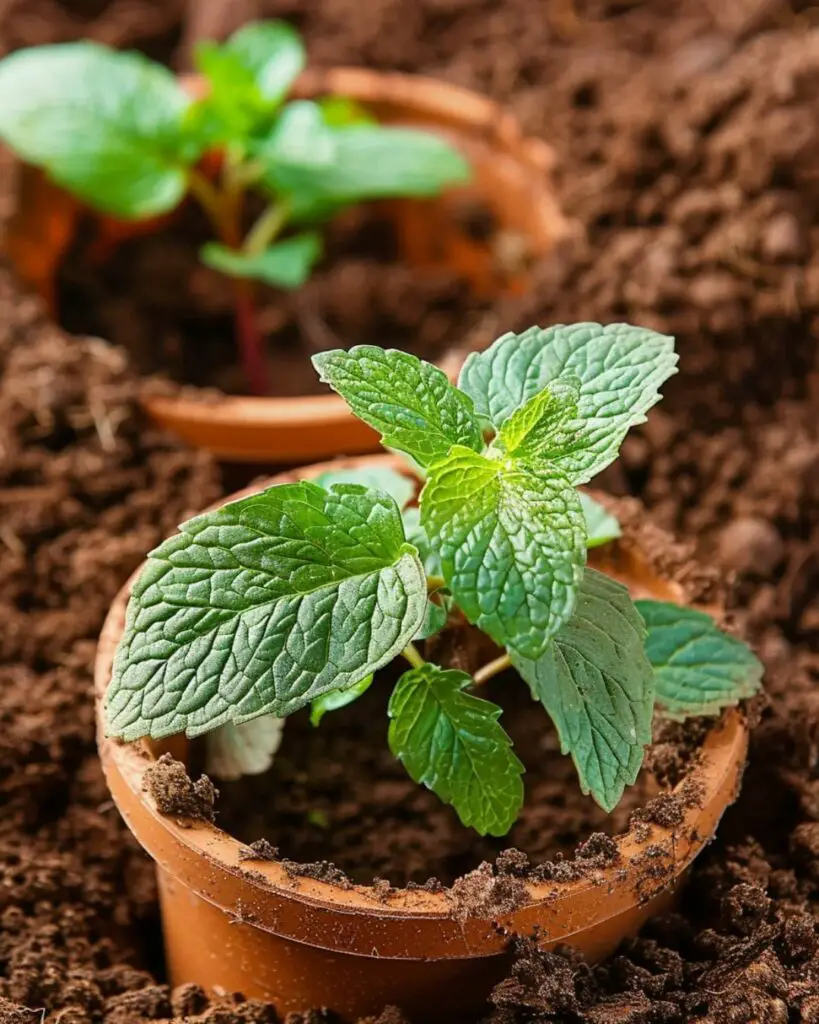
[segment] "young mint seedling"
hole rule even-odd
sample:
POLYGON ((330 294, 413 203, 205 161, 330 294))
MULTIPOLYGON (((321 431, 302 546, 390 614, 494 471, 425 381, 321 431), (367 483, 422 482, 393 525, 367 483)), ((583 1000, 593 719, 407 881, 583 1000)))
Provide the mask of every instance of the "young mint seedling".
POLYGON ((209 218, 217 240, 203 247, 200 258, 209 266, 235 279, 236 340, 251 392, 262 395, 268 391, 267 370, 253 303, 253 280, 288 290, 302 286, 322 252, 321 236, 316 226, 343 208, 366 199, 430 196, 470 176, 467 162, 442 139, 422 131, 377 125, 363 109, 341 97, 284 102, 307 59, 299 34, 286 23, 271 21, 247 24, 223 44, 202 42, 195 59, 206 86, 204 95, 194 99, 167 69, 139 54, 117 52, 87 41, 20 50, 0 61, 0 138, 24 160, 45 170, 52 179, 94 209, 124 219, 151 218, 172 211, 188 195, 198 201, 209 218), (251 190, 265 202, 257 220, 245 231, 246 200, 251 190), (214 181, 200 167, 204 154, 219 153, 222 169, 214 181))
POLYGON ((440 370, 406 353, 366 346, 315 356, 318 372, 390 446, 408 454, 427 474, 417 506, 405 475, 392 470, 335 471, 310 482, 280 485, 193 519, 154 552, 133 590, 107 701, 109 731, 122 739, 204 733, 310 707, 314 724, 379 683, 375 673, 399 655, 411 664, 396 684, 388 705, 390 749, 414 778, 453 806, 464 824, 483 834, 504 835, 516 820, 523 800, 522 766, 500 721, 501 708, 475 692, 494 675, 515 670, 553 720, 564 752, 573 756, 582 789, 610 811, 640 771, 656 706, 675 717, 714 713, 755 693, 761 682, 761 665, 744 644, 722 633, 704 613, 659 602, 633 601, 624 585, 586 566, 586 549, 620 535, 617 520, 576 488, 612 462, 629 427, 642 422, 677 363, 672 339, 644 328, 586 323, 503 335, 485 352, 468 356, 456 388, 440 370), (456 616, 477 626, 497 644, 497 654, 473 674, 426 660, 423 643, 456 616))

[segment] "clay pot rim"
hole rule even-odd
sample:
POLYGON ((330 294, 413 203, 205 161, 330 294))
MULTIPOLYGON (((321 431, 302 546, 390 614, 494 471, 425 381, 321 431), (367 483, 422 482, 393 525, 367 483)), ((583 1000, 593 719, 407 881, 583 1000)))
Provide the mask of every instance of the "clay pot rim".
MULTIPOLYGON (((574 929, 560 934, 560 942, 594 924, 619 917, 637 902, 643 902, 674 884, 713 835, 722 814, 736 794, 748 745, 747 723, 739 708, 728 708, 709 731, 693 768, 671 792, 676 793, 694 776, 702 785, 700 802, 685 809, 682 822, 674 828, 651 824, 651 847, 664 849, 674 866, 653 889, 625 891, 630 882, 637 882, 635 861, 649 844, 638 842, 632 831, 613 837, 621 853, 615 864, 595 871, 593 876, 570 881, 525 882, 530 899, 508 914, 456 923, 446 894, 414 889, 393 889, 386 904, 370 885, 355 884, 348 888, 307 877, 291 877, 279 862, 238 859, 248 846, 209 822, 162 816, 142 788, 144 772, 156 758, 149 740, 127 743, 104 736, 104 697, 110 677, 113 655, 122 632, 126 601, 141 566, 116 596, 102 629, 95 664, 95 689, 99 751, 108 783, 123 818, 151 855, 160 860, 170 850, 186 867, 183 884, 231 914, 226 900, 213 897, 212 889, 226 886, 238 899, 257 897, 259 914, 252 919, 253 926, 327 949, 371 957, 370 935, 351 922, 363 915, 383 926, 378 955, 406 959, 406 929, 393 935, 389 926, 410 925, 417 945, 419 928, 429 929, 429 937, 447 958, 465 958, 503 951, 510 931, 525 935, 538 928, 548 940, 549 930, 541 925, 541 916, 557 917, 561 909, 582 903, 574 929), (285 909, 292 912, 296 904, 322 914, 327 927, 306 940, 297 924, 282 921, 285 909), (160 841, 145 841, 146 823, 160 841), (346 917, 351 921, 349 934, 337 926, 346 917), (204 858, 209 870, 204 873, 195 862, 204 858), (611 913, 600 914, 600 904, 606 904, 611 913)), ((315 476, 328 469, 364 465, 390 465, 407 469, 396 457, 380 455, 334 460, 278 475, 226 498, 213 507, 257 492, 272 482, 315 476)), ((676 583, 670 584, 683 604, 683 589, 676 583)), ((163 862, 164 870, 176 873, 163 862)))

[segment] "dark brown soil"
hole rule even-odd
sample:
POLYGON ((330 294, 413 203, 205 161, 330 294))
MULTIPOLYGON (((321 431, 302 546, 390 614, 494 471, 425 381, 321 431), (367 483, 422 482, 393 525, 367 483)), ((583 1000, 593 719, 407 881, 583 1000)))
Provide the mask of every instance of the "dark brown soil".
MULTIPOLYGON (((738 602, 767 665, 770 702, 756 731, 742 797, 722 822, 719 839, 698 862, 677 914, 655 922, 608 961, 591 969, 566 956, 519 949, 516 970, 496 993, 492 1024, 663 1024, 819 1021, 815 832, 819 817, 819 419, 817 136, 819 41, 814 7, 800 0, 685 0, 670 10, 666 0, 582 0, 544 5, 532 1, 380 0, 363 8, 343 0, 202 0, 189 4, 143 0, 9 0, 0 6, 0 47, 118 31, 118 40, 184 59, 195 27, 258 13, 289 16, 305 30, 315 61, 425 70, 506 98, 528 127, 558 148, 561 199, 589 236, 527 306, 484 328, 487 339, 516 322, 630 318, 678 332, 682 371, 667 388, 668 399, 628 443, 606 486, 644 498, 662 524, 696 539, 706 560, 738 570, 738 602)), ((0 411, 15 459, 2 467, 3 487, 41 487, 65 479, 76 504, 25 495, 0 563, 13 566, 2 641, 7 647, 0 736, 0 996, 14 1004, 47 1008, 63 1024, 206 1015, 209 1021, 273 1021, 272 1010, 254 1003, 210 1008, 196 989, 171 995, 162 984, 151 866, 127 839, 107 795, 93 751, 89 665, 102 612, 120 578, 187 512, 211 499, 210 471, 141 434, 129 400, 124 449, 102 456, 95 427, 76 431, 57 410, 41 419, 0 411)), ((16 299, 1 310, 0 331, 25 367, 3 381, 36 409, 45 356, 29 305, 16 299)), ((85 356, 86 381, 61 371, 87 398, 100 363, 85 356)))
POLYGON ((158 810, 163 814, 181 818, 210 821, 214 820, 214 806, 219 793, 211 781, 204 775, 194 782, 189 777, 182 763, 174 760, 170 753, 165 753, 145 771, 144 787, 156 803, 158 810))
MULTIPOLYGON (((122 242, 112 253, 97 257, 91 224, 65 259, 58 284, 58 307, 62 324, 70 333, 101 336, 123 346, 143 375, 162 374, 178 384, 214 388, 230 393, 247 393, 247 385, 238 359, 233 320, 233 282, 200 263, 197 248, 212 236, 198 211, 190 206, 159 233, 122 242)), ((463 282, 451 273, 419 273, 402 262, 389 221, 362 210, 348 212, 327 230, 325 255, 307 284, 293 294, 256 286, 257 325, 265 338, 271 393, 282 397, 326 392, 309 360, 315 351, 366 343, 406 349, 432 362, 440 358, 455 340, 465 338, 482 310, 463 282)))

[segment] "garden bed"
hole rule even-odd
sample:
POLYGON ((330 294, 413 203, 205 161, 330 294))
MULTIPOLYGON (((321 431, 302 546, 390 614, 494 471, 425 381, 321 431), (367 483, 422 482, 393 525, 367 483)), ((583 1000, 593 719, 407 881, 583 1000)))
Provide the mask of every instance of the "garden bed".
MULTIPOLYGON (((577 5, 579 25, 534 17, 527 3, 507 3, 494 19, 474 5, 424 3, 412 7, 419 41, 387 30, 399 8, 384 2, 370 20, 341 34, 339 5, 327 2, 303 15, 308 39, 326 62, 360 61, 443 73, 511 100, 528 129, 557 142, 564 162, 563 201, 589 230, 589 240, 525 309, 512 310, 520 325, 582 317, 640 321, 677 333, 682 369, 647 427, 628 442, 606 485, 644 498, 663 525, 696 538, 703 556, 740 571, 738 594, 752 638, 766 663, 770 702, 755 733, 742 796, 723 821, 717 843, 698 861, 679 913, 651 925, 647 933, 596 969, 520 947, 517 966, 495 994, 494 1022, 574 1021, 581 1012, 591 1024, 819 1019, 815 925, 819 848, 819 629, 817 535, 819 528, 819 368, 811 328, 819 303, 813 240, 819 237, 815 184, 809 173, 817 143, 811 121, 819 66, 819 36, 789 4, 772 4, 756 23, 725 25, 703 4, 689 0, 672 20, 660 5, 621 5, 608 22, 599 21, 608 5, 577 5)), ((117 356, 99 345, 69 346, 4 276, 0 281, 2 483, 3 706, 0 745, 0 865, 0 994, 12 1003, 49 1009, 62 1024, 89 1019, 113 1024, 206 1011, 211 1020, 273 1021, 273 1011, 257 1003, 217 1011, 193 990, 170 994, 163 985, 152 865, 130 842, 106 792, 94 751, 90 667, 102 615, 125 577, 176 523, 218 496, 215 474, 207 459, 180 452, 144 426, 135 405, 135 383, 117 356)), ((20 5, 9 14, 8 38, 18 44, 25 34, 20 5)))

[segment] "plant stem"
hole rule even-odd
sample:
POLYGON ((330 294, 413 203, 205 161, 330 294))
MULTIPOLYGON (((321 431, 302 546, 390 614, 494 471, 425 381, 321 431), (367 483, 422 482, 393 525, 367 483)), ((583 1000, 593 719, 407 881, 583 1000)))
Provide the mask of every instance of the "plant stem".
MULTIPOLYGON (((264 353, 264 339, 258 327, 254 299, 254 291, 250 280, 237 279, 234 283, 235 306, 234 313, 236 342, 250 394, 263 396, 269 393, 269 378, 264 353)), ((241 249, 241 228, 242 190, 231 177, 235 167, 226 163, 224 176, 225 190, 222 194, 205 176, 195 169, 189 171, 188 182, 191 194, 199 201, 223 244, 237 251, 241 249)))
POLYGON ((245 239, 242 250, 249 255, 257 255, 264 251, 278 235, 285 226, 289 211, 286 203, 280 201, 269 205, 252 226, 245 239))
POLYGON ((511 661, 509 655, 505 653, 491 661, 476 671, 473 677, 474 685, 481 685, 493 677, 511 666, 511 661))
POLYGON ((262 397, 269 393, 269 380, 267 367, 264 355, 264 339, 258 327, 252 285, 248 280, 235 279, 235 332, 243 368, 251 394, 262 397))
POLYGON ((206 213, 219 237, 223 238, 226 232, 225 213, 225 205, 219 192, 211 182, 196 169, 190 169, 188 173, 188 184, 190 192, 198 201, 206 213))
POLYGON ((410 664, 414 668, 419 668, 424 666, 426 662, 417 649, 412 643, 409 643, 405 649, 400 653, 410 664))

